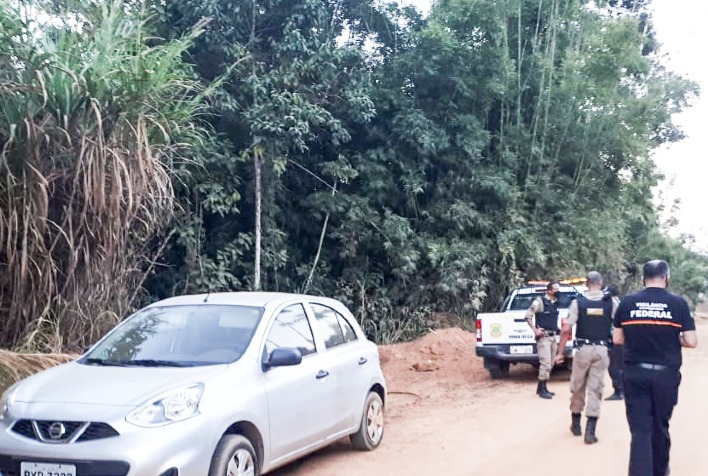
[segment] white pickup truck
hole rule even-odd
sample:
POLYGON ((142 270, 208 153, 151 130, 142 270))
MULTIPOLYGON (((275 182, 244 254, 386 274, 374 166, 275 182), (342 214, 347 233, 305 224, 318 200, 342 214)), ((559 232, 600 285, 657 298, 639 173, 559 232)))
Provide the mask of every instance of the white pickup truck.
MULTIPOLYGON (((542 282, 532 282, 528 285, 514 289, 505 300, 499 312, 478 314, 475 322, 476 332, 476 355, 484 358, 484 366, 489 372, 492 378, 498 379, 508 376, 510 364, 525 363, 537 366, 539 361, 537 353, 535 336, 525 319, 526 312, 535 298, 542 296, 546 293, 546 285, 542 282)), ((558 296, 559 310, 559 319, 558 328, 560 329, 567 316, 570 303, 577 295, 587 290, 583 279, 560 281, 560 291, 558 296)), ((565 346, 566 366, 572 358, 572 337, 565 346)))

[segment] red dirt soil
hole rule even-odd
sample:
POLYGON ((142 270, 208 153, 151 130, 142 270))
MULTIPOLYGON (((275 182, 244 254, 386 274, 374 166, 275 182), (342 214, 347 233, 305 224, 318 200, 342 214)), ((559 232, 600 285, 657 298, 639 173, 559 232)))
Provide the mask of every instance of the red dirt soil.
POLYGON ((413 342, 379 347, 382 366, 387 380, 389 401, 387 418, 394 419, 406 413, 412 405, 423 402, 435 404, 444 404, 457 399, 468 393, 475 382, 484 381, 489 385, 487 372, 483 367, 481 359, 475 356, 474 350, 476 342, 475 334, 457 328, 435 330, 413 342))

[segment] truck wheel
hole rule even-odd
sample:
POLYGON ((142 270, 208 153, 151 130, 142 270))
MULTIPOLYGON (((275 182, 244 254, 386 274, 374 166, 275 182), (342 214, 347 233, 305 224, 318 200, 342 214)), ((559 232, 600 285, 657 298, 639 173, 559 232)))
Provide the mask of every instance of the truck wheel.
POLYGON ((499 365, 495 367, 491 367, 488 369, 492 379, 498 379, 505 378, 509 376, 509 372, 510 366, 508 362, 499 362, 499 365))

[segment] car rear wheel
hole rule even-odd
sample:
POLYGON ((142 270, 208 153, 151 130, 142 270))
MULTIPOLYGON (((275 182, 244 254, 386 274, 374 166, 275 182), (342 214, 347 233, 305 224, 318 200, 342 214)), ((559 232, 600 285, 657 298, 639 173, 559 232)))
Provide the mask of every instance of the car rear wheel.
POLYGON ((508 362, 499 362, 497 366, 490 367, 488 368, 490 375, 492 379, 499 379, 509 377, 510 365, 508 362))
POLYGON ((378 447, 383 437, 384 429, 384 406, 381 397, 375 392, 370 392, 366 400, 359 430, 350 437, 353 447, 358 450, 363 451, 372 451, 378 447))
POLYGON ((259 472, 257 455, 251 442, 246 438, 240 435, 224 435, 220 441, 213 456, 209 472, 209 476, 259 476, 259 472))

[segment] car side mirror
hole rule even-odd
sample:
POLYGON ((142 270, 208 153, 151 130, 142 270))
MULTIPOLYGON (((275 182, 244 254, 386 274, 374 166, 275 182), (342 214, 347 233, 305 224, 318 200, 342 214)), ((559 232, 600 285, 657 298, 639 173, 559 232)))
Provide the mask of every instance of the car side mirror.
POLYGON ((274 367, 291 366, 300 364, 302 360, 302 354, 298 349, 292 348, 277 348, 272 351, 267 360, 263 365, 264 371, 274 367))

